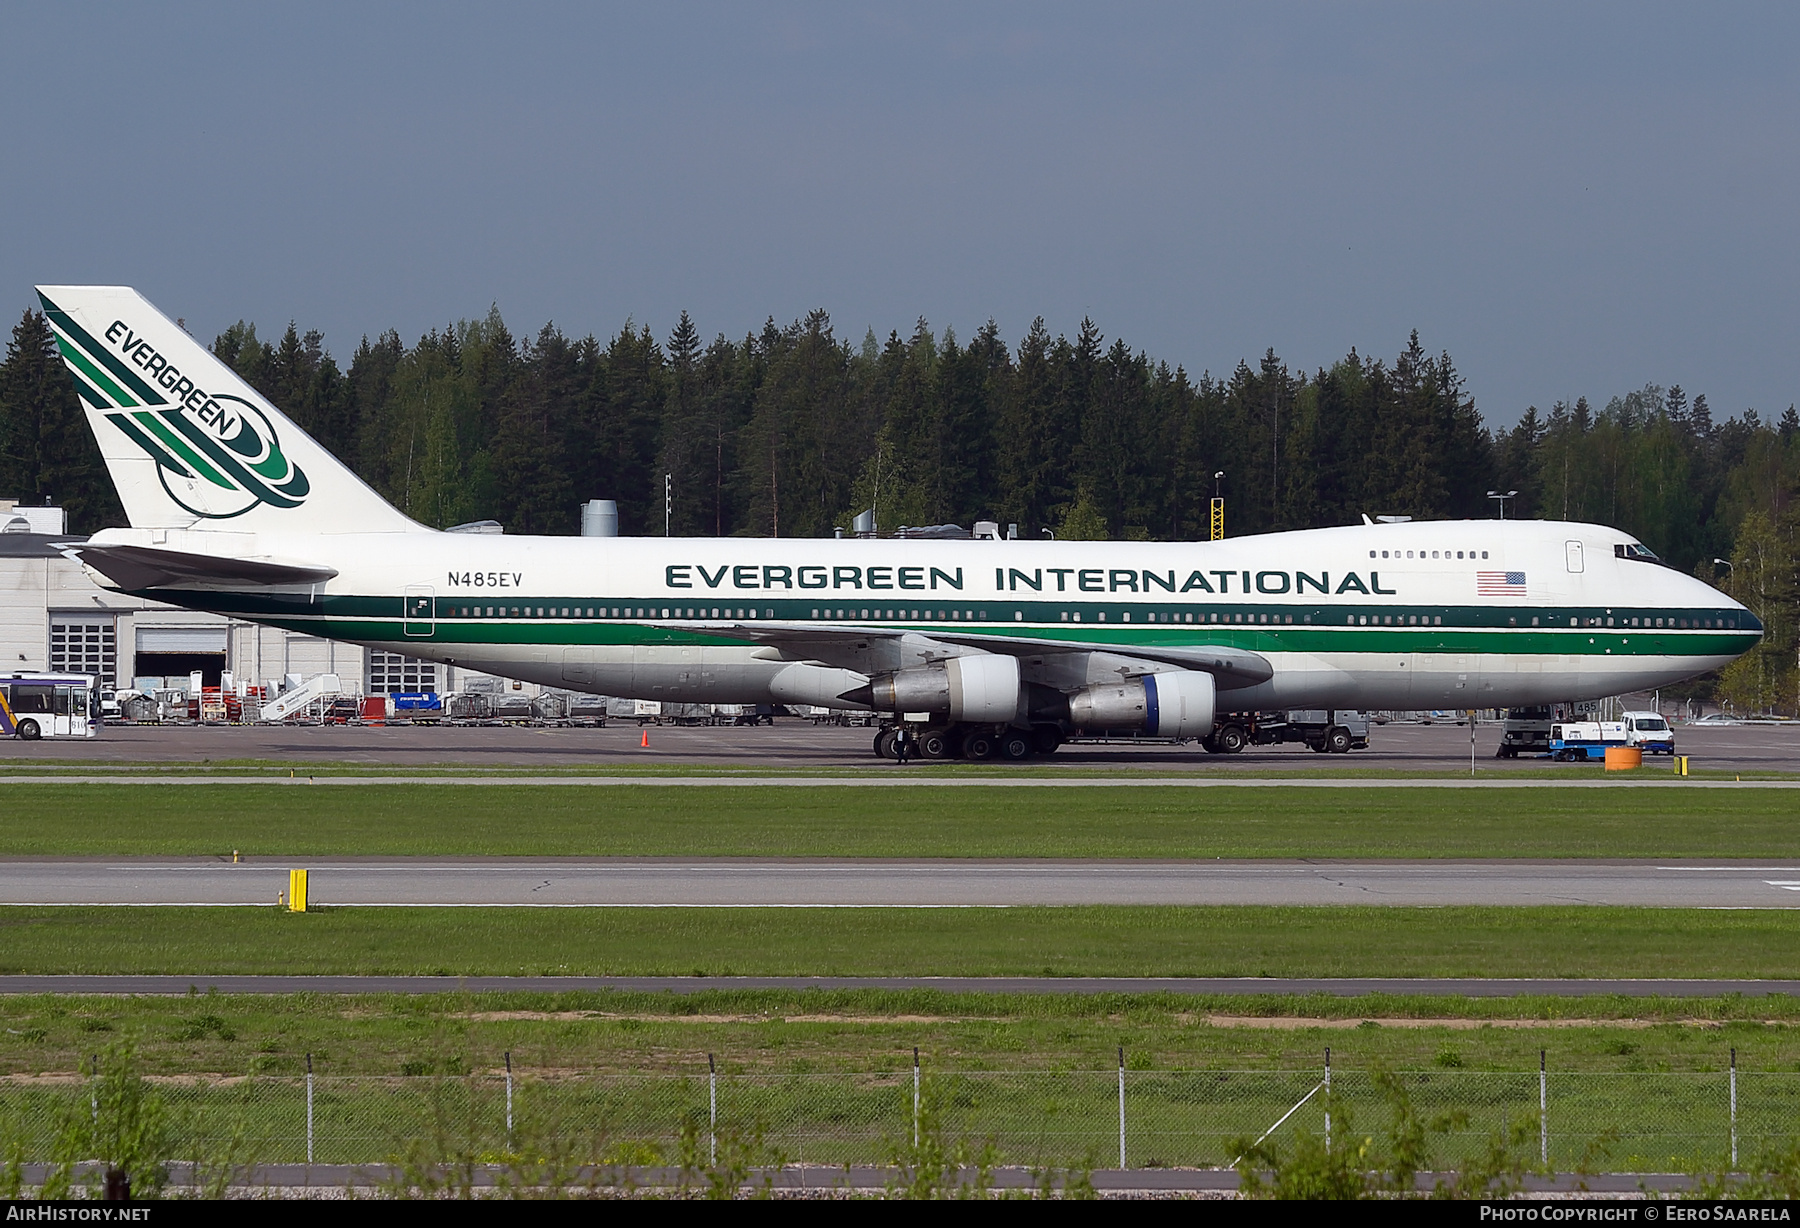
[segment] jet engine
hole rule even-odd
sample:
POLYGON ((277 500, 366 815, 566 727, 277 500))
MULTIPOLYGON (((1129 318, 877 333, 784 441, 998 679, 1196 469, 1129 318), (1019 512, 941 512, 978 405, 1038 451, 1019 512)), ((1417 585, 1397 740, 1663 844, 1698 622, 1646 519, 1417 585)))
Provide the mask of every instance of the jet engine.
POLYGON ((905 669, 872 680, 869 685, 841 694, 841 698, 886 713, 922 712, 947 715, 951 720, 980 723, 1013 721, 1020 708, 1021 680, 1018 658, 996 654, 954 657, 925 666, 905 669))
POLYGON ((1209 735, 1214 723, 1216 689, 1213 676, 1200 671, 1176 671, 1138 676, 1114 683, 1091 686, 1069 695, 1070 722, 1081 729, 1138 729, 1155 736, 1194 738, 1209 735))

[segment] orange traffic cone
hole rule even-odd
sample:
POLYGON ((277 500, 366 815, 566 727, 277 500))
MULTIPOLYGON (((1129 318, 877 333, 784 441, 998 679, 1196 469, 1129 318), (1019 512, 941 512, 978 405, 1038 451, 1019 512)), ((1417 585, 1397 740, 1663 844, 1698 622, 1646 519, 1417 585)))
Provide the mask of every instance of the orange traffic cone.
POLYGON ((643 731, 640 745, 643 748, 649 748, 648 733, 647 726, 643 731))

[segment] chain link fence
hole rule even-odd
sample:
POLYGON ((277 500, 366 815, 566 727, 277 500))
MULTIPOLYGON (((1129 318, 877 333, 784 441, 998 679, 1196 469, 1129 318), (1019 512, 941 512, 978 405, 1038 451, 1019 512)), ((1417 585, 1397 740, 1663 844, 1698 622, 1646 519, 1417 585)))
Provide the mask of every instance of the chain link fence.
MULTIPOLYGON (((991 1146, 1002 1163, 1056 1167, 1228 1166, 1242 1141, 1268 1133, 1277 1143, 1302 1130, 1341 1138, 1383 1133, 1392 1119, 1392 1099, 1369 1071, 1127 1070, 961 1071, 909 1068, 875 1073, 590 1075, 525 1071, 464 1076, 325 1076, 150 1079, 175 1129, 179 1158, 230 1154, 260 1162, 362 1163, 400 1158, 497 1160, 558 1147, 586 1159, 634 1163, 675 1162, 685 1141, 704 1162, 723 1138, 790 1163, 834 1165, 892 1163, 925 1131, 939 1139, 991 1146)), ((1497 1136, 1529 1138, 1528 1150, 1560 1170, 1595 1164, 1613 1171, 1686 1171, 1724 1165, 1800 1141, 1800 1073, 1744 1073, 1726 1069, 1713 1073, 1606 1073, 1414 1071, 1394 1075, 1422 1121, 1437 1128, 1435 1154, 1452 1163, 1485 1150, 1497 1136)), ((94 1083, 85 1077, 17 1076, 0 1081, 0 1139, 29 1157, 48 1157, 65 1122, 94 1110, 94 1083)))

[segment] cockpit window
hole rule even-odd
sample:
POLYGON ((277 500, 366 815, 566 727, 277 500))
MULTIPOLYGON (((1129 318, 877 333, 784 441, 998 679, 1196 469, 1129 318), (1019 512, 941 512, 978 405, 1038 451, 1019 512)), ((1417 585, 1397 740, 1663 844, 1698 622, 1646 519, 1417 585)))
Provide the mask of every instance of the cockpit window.
POLYGON ((1658 556, 1647 547, 1637 542, 1615 544, 1614 549, 1615 557, 1657 563, 1661 562, 1658 556))

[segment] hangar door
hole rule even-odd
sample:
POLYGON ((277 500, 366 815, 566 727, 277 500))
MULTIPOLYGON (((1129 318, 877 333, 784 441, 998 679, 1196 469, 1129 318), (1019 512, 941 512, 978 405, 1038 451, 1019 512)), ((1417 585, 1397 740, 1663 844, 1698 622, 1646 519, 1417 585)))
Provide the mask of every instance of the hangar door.
POLYGON ((52 612, 50 626, 49 668, 52 673, 93 674, 104 688, 114 686, 117 671, 116 626, 112 616, 98 617, 80 614, 67 615, 52 612))
POLYGON ((202 674, 204 686, 219 687, 227 661, 227 629, 224 625, 208 626, 142 626, 138 627, 133 677, 172 680, 158 685, 185 686, 189 675, 196 670, 202 674))

